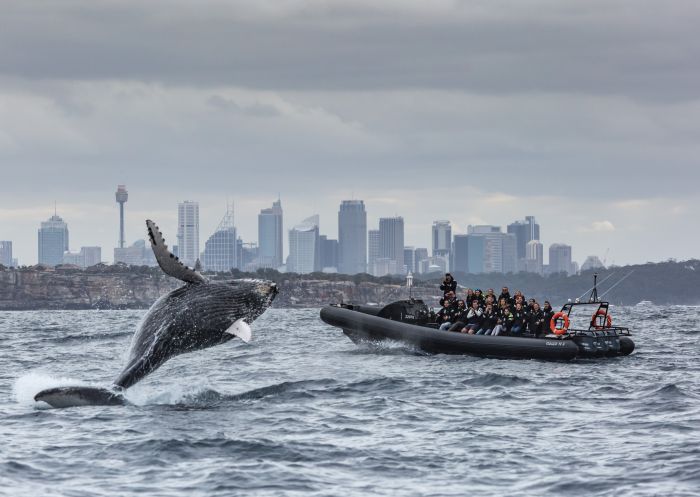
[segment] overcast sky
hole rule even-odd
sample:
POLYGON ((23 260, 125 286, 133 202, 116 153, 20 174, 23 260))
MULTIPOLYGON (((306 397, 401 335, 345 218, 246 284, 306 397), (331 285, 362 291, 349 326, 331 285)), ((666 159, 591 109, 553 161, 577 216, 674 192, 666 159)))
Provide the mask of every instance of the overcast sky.
POLYGON ((72 250, 84 245, 102 245, 104 259, 111 262, 118 235, 117 183, 128 185, 127 242, 146 237, 144 218, 153 217, 173 242, 176 234, 177 202, 187 199, 200 201, 201 248, 224 213, 227 200, 236 202, 236 223, 245 241, 257 240, 257 213, 281 195, 287 228, 318 212, 322 233, 337 237, 337 207, 343 198, 365 199, 370 229, 377 226, 378 217, 402 215, 406 222, 406 245, 429 246, 432 220, 449 219, 460 234, 471 224, 505 224, 532 214, 540 221, 543 244, 561 242, 573 245, 576 261, 594 253, 616 264, 700 257, 699 195, 700 172, 700 1, 552 0, 402 0, 108 1, 78 0, 47 2, 3 1, 0 22, 0 239, 12 240, 21 264, 37 261, 36 230, 58 204, 58 212, 69 224, 72 250))

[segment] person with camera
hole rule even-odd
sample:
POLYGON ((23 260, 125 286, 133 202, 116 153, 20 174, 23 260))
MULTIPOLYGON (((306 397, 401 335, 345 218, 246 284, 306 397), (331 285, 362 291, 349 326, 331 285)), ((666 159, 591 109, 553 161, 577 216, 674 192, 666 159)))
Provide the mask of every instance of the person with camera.
POLYGON ((440 290, 442 290, 445 297, 450 291, 456 294, 457 290, 457 283, 454 279, 450 273, 446 273, 443 281, 440 286, 440 290))

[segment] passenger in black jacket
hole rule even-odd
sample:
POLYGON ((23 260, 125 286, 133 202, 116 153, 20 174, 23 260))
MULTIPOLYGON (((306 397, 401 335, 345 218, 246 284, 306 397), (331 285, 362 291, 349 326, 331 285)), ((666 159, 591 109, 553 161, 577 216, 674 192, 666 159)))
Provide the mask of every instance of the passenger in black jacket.
POLYGON ((525 331, 526 321, 527 317, 525 312, 521 303, 516 303, 515 308, 512 313, 513 318, 512 325, 510 332, 512 335, 519 336, 525 331))
POLYGON ((437 312, 436 317, 436 322, 440 325, 439 330, 447 330, 452 324, 455 320, 456 305, 455 305, 450 301, 446 299, 443 299, 443 307, 437 312))
POLYGON ((481 335, 490 335, 498 322, 498 314, 493 310, 493 304, 487 303, 484 311, 482 315, 482 320, 481 329, 478 330, 476 334, 481 335))
POLYGON ((457 283, 454 279, 450 273, 446 273, 443 281, 440 287, 441 291, 442 290, 444 295, 447 295, 448 292, 454 292, 456 295, 457 287, 457 283))
POLYGON ((544 313, 537 302, 533 302, 532 310, 528 313, 528 332, 538 337, 544 334, 544 321, 545 323, 544 313))
POLYGON ((482 321, 482 317, 483 313, 478 300, 474 299, 471 306, 467 312, 466 317, 466 332, 463 328, 462 333, 467 332, 470 334, 475 334, 477 330, 481 329, 482 321))
POLYGON ((499 303, 503 297, 510 306, 513 302, 511 297, 509 291, 508 287, 503 287, 501 293, 498 298, 499 303))
POLYGON ((450 327, 448 331, 455 331, 460 332, 466 325, 466 318, 467 310, 464 300, 459 299, 457 301, 455 313, 452 326, 450 327))
POLYGON ((483 309, 485 306, 485 298, 481 289, 477 289, 474 291, 474 295, 473 299, 475 299, 479 301, 479 306, 483 309))
POLYGON ((543 308, 543 316, 544 322, 543 333, 547 335, 550 331, 551 320, 554 315, 555 314, 551 305, 549 301, 545 301, 543 308))

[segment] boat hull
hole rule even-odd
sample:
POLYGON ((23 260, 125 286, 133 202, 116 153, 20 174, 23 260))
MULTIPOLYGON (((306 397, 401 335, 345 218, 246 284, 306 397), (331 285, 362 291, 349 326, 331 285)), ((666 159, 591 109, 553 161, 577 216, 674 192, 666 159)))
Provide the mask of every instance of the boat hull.
POLYGON ((387 319, 340 307, 326 306, 321 311, 320 318, 328 324, 340 328, 355 342, 364 340, 373 341, 391 340, 406 343, 428 353, 463 354, 489 357, 558 360, 570 360, 580 356, 580 350, 574 341, 566 339, 540 339, 503 336, 471 335, 445 331, 387 319))

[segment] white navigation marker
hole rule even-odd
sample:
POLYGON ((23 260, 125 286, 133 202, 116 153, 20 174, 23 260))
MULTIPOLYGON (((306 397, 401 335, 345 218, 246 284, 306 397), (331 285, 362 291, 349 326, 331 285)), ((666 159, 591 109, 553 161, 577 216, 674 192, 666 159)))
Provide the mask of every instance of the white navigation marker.
POLYGON ((239 337, 243 341, 247 343, 252 340, 252 331, 249 325, 242 319, 239 319, 233 323, 225 332, 233 335, 239 337))

